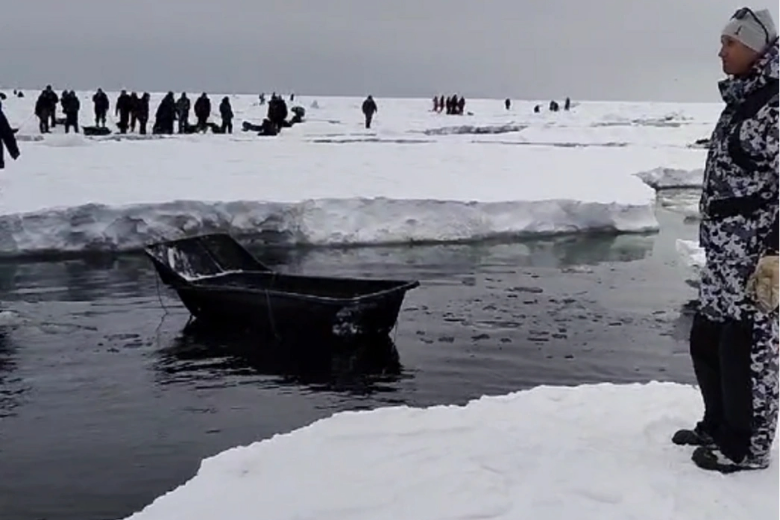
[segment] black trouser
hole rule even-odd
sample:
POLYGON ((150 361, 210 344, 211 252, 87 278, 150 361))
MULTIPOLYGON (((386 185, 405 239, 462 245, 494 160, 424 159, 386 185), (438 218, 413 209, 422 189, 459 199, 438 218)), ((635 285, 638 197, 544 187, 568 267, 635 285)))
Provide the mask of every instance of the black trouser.
POLYGON ((188 125, 188 112, 178 113, 178 133, 182 134, 186 133, 188 125))
POLYGON ((147 124, 148 118, 144 117, 139 117, 138 119, 139 129, 139 133, 142 135, 146 135, 147 131, 147 124))
POLYGON ((120 119, 118 126, 120 130, 120 133, 124 134, 127 133, 128 128, 129 124, 129 111, 120 111, 119 115, 120 119))
POLYGON ((130 130, 134 132, 136 127, 137 119, 137 117, 135 113, 131 113, 130 118, 130 130))
POLYGON ((223 118, 222 121, 221 129, 222 133, 227 133, 232 134, 233 129, 232 120, 233 119, 227 118, 223 118))
POLYGON ((95 112, 95 120, 96 126, 101 127, 105 127, 106 125, 106 111, 104 110, 99 110, 95 112))
POLYGON ((694 369, 705 407, 705 414, 700 426, 712 436, 723 453, 733 460, 740 461, 748 454, 752 430, 753 404, 751 361, 753 323, 731 320, 715 322, 697 313, 694 318, 690 336, 690 352, 694 369))
POLYGON ((205 133, 207 129, 207 124, 208 116, 202 117, 204 116, 196 116, 197 118, 197 129, 199 132, 203 132, 205 133))
POLYGON ((78 113, 67 113, 65 119, 65 133, 69 133, 69 130, 72 126, 74 130, 77 134, 79 132, 78 121, 78 113))
POLYGON ((373 117, 373 113, 366 113, 365 116, 365 127, 366 129, 370 129, 373 117))
POLYGON ((39 120, 39 129, 41 133, 48 133, 50 132, 49 125, 49 118, 48 114, 44 114, 46 115, 40 115, 38 116, 39 120))

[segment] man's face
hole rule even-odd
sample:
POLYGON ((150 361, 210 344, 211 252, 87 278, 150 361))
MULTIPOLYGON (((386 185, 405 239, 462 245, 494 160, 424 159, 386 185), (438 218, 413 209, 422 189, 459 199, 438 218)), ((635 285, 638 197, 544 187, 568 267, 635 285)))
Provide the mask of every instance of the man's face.
POLYGON ((759 53, 743 44, 734 38, 727 36, 721 36, 721 48, 718 55, 722 61, 722 68, 725 74, 739 76, 747 73, 758 58, 759 53))

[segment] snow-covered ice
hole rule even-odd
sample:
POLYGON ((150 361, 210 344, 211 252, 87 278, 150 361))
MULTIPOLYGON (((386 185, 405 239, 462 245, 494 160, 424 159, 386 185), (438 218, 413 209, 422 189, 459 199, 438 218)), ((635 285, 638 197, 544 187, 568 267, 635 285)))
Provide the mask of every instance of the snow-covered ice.
POLYGON ((461 519, 532 520, 660 520, 769 520, 778 518, 778 462, 766 471, 726 476, 699 470, 690 460, 692 449, 671 445, 670 436, 677 428, 690 426, 702 413, 700 396, 694 388, 665 382, 642 385, 590 385, 573 388, 541 387, 500 397, 485 397, 461 407, 447 406, 419 409, 405 407, 383 408, 369 412, 341 413, 295 431, 244 447, 233 448, 203 461, 196 476, 127 520, 220 520, 228 518, 264 518, 276 520, 457 520, 461 519))
POLYGON ((701 188, 703 181, 703 169, 701 168, 690 170, 663 167, 647 171, 637 173, 637 176, 650 186, 656 189, 681 188, 701 188))
MULTIPOLYGON (((3 105, 22 142, 22 160, 10 163, 2 178, 0 194, 0 255, 89 250, 134 250, 151 241, 213 231, 228 231, 237 235, 270 234, 283 243, 320 245, 399 243, 421 241, 464 241, 520 235, 600 231, 633 232, 655 230, 654 190, 635 173, 661 168, 693 169, 701 166, 704 151, 687 148, 684 144, 700 136, 718 115, 718 104, 581 103, 571 112, 533 114, 533 102, 516 102, 509 112, 496 100, 469 100, 466 109, 474 115, 453 116, 431 113, 428 100, 381 100, 374 130, 362 129, 360 99, 299 97, 295 102, 309 108, 305 121, 274 138, 260 138, 253 134, 176 136, 126 136, 90 137, 56 134, 39 139, 31 113, 36 94, 29 91, 24 99, 10 97, 3 105)), ((237 123, 262 119, 266 107, 258 106, 256 96, 232 96, 237 123)), ((92 93, 82 93, 82 123, 89 121, 92 93)))
POLYGON ((706 262, 706 254, 697 241, 678 239, 676 241, 676 249, 685 262, 688 267, 698 269, 704 266, 706 262))

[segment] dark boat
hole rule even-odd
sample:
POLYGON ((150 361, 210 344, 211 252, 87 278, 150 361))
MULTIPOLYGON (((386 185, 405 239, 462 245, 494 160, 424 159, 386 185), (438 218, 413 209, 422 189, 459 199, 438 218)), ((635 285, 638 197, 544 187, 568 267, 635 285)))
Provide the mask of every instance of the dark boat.
POLYGON ((260 262, 230 235, 219 233, 156 243, 146 247, 144 251, 151 260, 163 283, 173 288, 193 317, 202 322, 221 327, 245 327, 269 334, 279 340, 307 338, 334 338, 343 339, 376 336, 387 336, 395 325, 406 291, 420 286, 418 281, 345 278, 285 274, 274 271, 260 262))

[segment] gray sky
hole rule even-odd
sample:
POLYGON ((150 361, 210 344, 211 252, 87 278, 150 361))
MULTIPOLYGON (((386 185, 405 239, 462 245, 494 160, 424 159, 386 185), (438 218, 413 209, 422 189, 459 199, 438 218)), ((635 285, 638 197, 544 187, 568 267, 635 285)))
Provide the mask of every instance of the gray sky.
MULTIPOLYGON (((716 81, 722 76, 717 55, 721 28, 740 4, 723 0, 0 0, 0 86, 39 88, 51 82, 56 88, 166 90, 225 92, 295 91, 302 94, 430 97, 436 93, 460 93, 468 97, 546 99, 570 96, 575 99, 628 100, 717 101, 716 81)), ((777 21, 778 4, 768 6, 777 21)))

